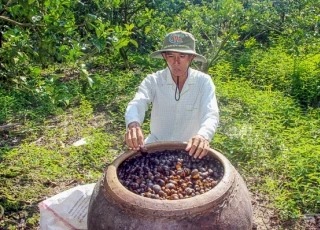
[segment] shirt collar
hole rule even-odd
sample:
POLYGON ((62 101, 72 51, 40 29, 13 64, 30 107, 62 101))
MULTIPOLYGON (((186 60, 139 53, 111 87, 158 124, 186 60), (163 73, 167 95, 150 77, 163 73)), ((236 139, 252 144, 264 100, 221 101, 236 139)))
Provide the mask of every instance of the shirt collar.
MULTIPOLYGON (((189 85, 190 86, 195 84, 194 69, 190 68, 188 70, 188 75, 187 79, 185 83, 185 85, 189 85)), ((166 68, 165 71, 165 80, 167 85, 175 85, 175 82, 174 82, 170 72, 169 68, 166 68)))

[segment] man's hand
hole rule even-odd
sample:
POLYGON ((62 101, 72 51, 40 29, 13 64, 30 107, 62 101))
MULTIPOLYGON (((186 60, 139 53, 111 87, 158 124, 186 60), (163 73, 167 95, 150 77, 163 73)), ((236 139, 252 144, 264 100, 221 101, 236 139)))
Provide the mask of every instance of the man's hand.
POLYGON ((201 159, 205 156, 206 156, 210 148, 209 143, 210 142, 200 135, 196 135, 189 140, 187 146, 185 150, 188 151, 189 151, 189 155, 195 157, 193 158, 197 158, 201 159))
POLYGON ((127 146, 131 149, 135 150, 139 150, 141 145, 141 147, 144 147, 144 137, 142 129, 139 123, 137 122, 133 122, 128 125, 128 130, 125 135, 125 138, 127 146))

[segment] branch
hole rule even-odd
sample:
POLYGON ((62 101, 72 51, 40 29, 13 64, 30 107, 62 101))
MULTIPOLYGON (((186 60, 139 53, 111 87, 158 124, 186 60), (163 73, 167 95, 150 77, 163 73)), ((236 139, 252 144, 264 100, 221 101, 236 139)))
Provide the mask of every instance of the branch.
POLYGON ((127 17, 128 15, 128 19, 129 19, 138 12, 139 12, 146 7, 144 6, 146 5, 139 5, 136 9, 130 12, 128 12, 127 17))
POLYGON ((214 45, 212 41, 212 39, 210 39, 210 38, 204 30, 203 32, 207 39, 210 43, 210 44, 213 48, 214 45))
POLYGON ((218 57, 221 50, 222 50, 226 43, 229 39, 233 33, 233 31, 231 31, 223 40, 221 44, 222 45, 220 45, 218 50, 212 58, 211 61, 210 61, 208 66, 211 66, 214 61, 216 61, 216 60, 218 57))
POLYGON ((7 3, 2 9, 0 13, 1 16, 4 12, 5 12, 8 7, 9 6, 16 1, 18 0, 9 0, 7 3))
POLYGON ((258 21, 257 23, 264 26, 272 31, 275 31, 279 33, 279 34, 283 34, 281 33, 283 32, 277 29, 267 25, 263 23, 258 21))
POLYGON ((4 20, 16 25, 30 27, 38 26, 39 27, 43 27, 44 25, 37 24, 25 23, 21 23, 8 18, 9 17, 3 16, 0 15, 0 19, 4 20))
MULTIPOLYGON (((37 24, 27 23, 21 23, 8 18, 9 17, 3 16, 0 15, 0 19, 2 19, 12 23, 16 25, 30 27, 45 27, 46 25, 37 24)), ((84 22, 83 24, 76 25, 74 26, 81 27, 85 26, 84 22)), ((72 26, 67 26, 69 27, 63 27, 66 28, 72 28, 72 26)))
POLYGON ((3 147, 0 147, 0 149, 8 149, 19 148, 19 146, 7 146, 3 147))
POLYGON ((0 131, 1 131, 13 128, 13 127, 20 126, 20 124, 7 124, 9 125, 0 126, 0 131))

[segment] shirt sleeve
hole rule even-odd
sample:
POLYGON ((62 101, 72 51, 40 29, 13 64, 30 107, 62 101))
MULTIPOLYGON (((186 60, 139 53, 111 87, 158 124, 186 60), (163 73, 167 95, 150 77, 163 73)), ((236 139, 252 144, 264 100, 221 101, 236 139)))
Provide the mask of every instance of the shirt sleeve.
POLYGON ((202 92, 201 97, 200 106, 201 104, 200 111, 200 116, 201 126, 197 134, 202 136, 209 141, 211 141, 215 133, 219 123, 219 112, 215 91, 215 86, 212 81, 212 80, 208 75, 208 77, 204 83, 202 92))
POLYGON ((145 114, 145 113, 148 109, 148 105, 151 103, 152 99, 152 75, 148 75, 142 82, 139 87, 139 88, 132 101, 130 101, 126 109, 125 116, 126 128, 132 122, 137 122, 140 124, 142 124, 144 120, 145 114))

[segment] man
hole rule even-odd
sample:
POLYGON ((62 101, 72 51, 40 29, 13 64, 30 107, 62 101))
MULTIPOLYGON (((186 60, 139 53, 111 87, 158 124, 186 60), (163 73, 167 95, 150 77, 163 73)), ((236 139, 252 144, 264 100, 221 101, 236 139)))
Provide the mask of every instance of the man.
POLYGON ((210 76, 199 71, 189 68, 192 60, 206 62, 206 58, 196 53, 195 48, 195 39, 191 33, 180 31, 175 31, 166 35, 161 50, 151 53, 150 58, 162 58, 166 61, 168 68, 161 70, 146 77, 141 84, 134 98, 128 105, 125 116, 127 131, 125 137, 127 146, 132 149, 137 150, 144 147, 144 143, 148 143, 160 141, 179 141, 188 142, 186 149, 192 157, 201 159, 205 156, 210 148, 209 143, 212 139, 218 125, 219 119, 219 113, 215 93, 215 87, 210 76), (150 126, 151 132, 145 140, 141 126, 144 120, 144 117, 150 103, 152 103, 150 126))

